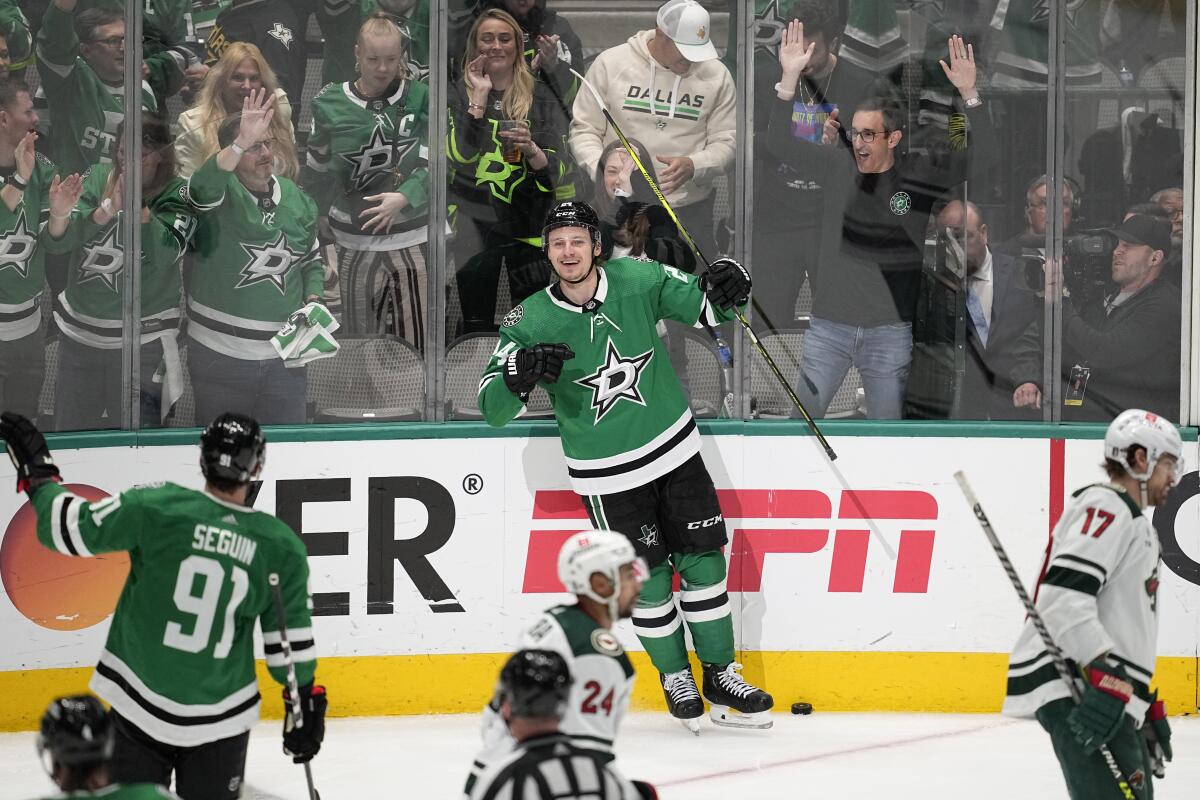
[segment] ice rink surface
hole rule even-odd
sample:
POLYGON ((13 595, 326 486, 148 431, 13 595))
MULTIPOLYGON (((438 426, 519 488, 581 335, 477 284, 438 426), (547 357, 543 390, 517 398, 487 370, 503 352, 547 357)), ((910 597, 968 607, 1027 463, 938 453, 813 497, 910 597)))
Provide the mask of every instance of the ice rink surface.
MULTIPOLYGON (((889 800, 969 797, 973 800, 1060 800, 1067 795, 1047 737, 1036 723, 990 715, 818 713, 808 716, 775 715, 775 728, 766 731, 718 730, 705 718, 698 738, 661 713, 636 713, 624 722, 618 740, 618 762, 626 775, 655 782, 663 800, 729 800, 733 798, 885 798, 889 800)), ((478 741, 478 717, 461 715, 329 720, 324 748, 314 763, 314 778, 323 800, 369 800, 375 798, 456 798, 478 741)), ((279 721, 263 722, 252 733, 244 798, 306 800, 303 771, 279 753, 279 721)), ((0 734, 0 798, 18 800, 50 794, 51 785, 36 762, 33 733, 0 734)), ((1176 756, 1164 780, 1155 783, 1156 800, 1195 800, 1200 794, 1200 717, 1171 718, 1176 756)))

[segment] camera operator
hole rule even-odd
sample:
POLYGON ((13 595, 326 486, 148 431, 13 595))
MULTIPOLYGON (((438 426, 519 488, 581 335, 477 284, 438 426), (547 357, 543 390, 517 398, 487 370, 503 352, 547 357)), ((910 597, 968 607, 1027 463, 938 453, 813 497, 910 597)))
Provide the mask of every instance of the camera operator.
POLYGON ((1070 286, 1063 289, 1062 315, 1064 398, 1064 421, 1109 421, 1127 407, 1157 408, 1166 418, 1178 417, 1179 401, 1181 307, 1179 289, 1162 278, 1164 265, 1172 250, 1170 222, 1147 214, 1132 214, 1117 227, 1106 231, 1117 239, 1111 260, 1111 276, 1117 290, 1097 300, 1082 303, 1070 296, 1070 286))

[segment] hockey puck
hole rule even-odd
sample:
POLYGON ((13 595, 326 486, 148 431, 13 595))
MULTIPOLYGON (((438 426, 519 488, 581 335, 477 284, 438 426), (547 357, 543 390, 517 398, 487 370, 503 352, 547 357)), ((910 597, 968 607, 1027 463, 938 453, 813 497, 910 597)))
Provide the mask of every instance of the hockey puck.
POLYGON ((797 702, 792 704, 791 709, 792 714, 799 715, 810 715, 813 711, 813 707, 810 703, 804 702, 797 702))

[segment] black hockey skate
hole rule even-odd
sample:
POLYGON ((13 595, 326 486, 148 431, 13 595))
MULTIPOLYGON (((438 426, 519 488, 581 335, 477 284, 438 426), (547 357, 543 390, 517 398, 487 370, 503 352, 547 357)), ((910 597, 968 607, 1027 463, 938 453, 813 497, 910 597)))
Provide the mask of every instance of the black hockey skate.
POLYGON ((704 708, 699 692, 689 667, 681 671, 668 674, 659 674, 669 712, 694 734, 699 735, 699 718, 703 716, 704 708))
POLYGON ((715 724, 732 727, 766 729, 773 725, 769 712, 773 705, 773 699, 770 694, 748 683, 738 673, 742 665, 731 661, 728 665, 703 664, 703 696, 711 704, 710 717, 715 724))

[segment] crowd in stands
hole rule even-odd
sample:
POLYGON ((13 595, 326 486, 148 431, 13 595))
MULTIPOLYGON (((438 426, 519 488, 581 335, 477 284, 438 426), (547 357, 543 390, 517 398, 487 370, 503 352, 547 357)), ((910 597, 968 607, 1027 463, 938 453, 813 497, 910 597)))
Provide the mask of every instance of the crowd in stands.
MULTIPOLYGON (((916 0, 671 0, 646 3, 628 40, 574 21, 601 9, 550 0, 155 0, 144 3, 140 107, 141 167, 140 256, 125 260, 125 24, 122 0, 0 0, 0 357, 0 404, 60 430, 118 427, 123 419, 126 263, 140 270, 140 425, 180 424, 179 398, 191 395, 188 424, 203 425, 219 411, 236 410, 268 423, 305 423, 309 365, 337 337, 390 337, 425 355, 431 310, 445 306, 445 341, 495 333, 508 310, 552 280, 540 237, 545 214, 559 200, 587 199, 602 218, 604 258, 650 258, 692 273, 744 244, 755 283, 750 319, 767 341, 777 332, 775 357, 814 417, 1108 420, 1123 407, 1142 406, 1178 418, 1183 275, 1183 2, 1090 0, 1069 15, 1065 52, 1068 107, 1047 121, 1048 23, 1035 0, 979 0, 933 15, 916 0), (750 99, 737 94, 737 33, 754 13, 750 99), (752 183, 749 239, 735 229, 739 150, 752 183), (1047 129, 1062 122, 1067 158, 1060 182, 1046 175, 1047 129), (448 63, 430 65, 429 19, 438 10, 448 14, 448 63), (430 240, 446 235, 445 285, 431 285, 430 240), (429 96, 430 69, 443 69, 449 86, 444 105, 429 96), (431 230, 431 197, 445 197, 447 229, 431 230), (444 157, 449 184, 434 193, 429 166, 444 157), (1061 336, 1047 334, 1047 307, 1061 304, 1061 336), (445 142, 429 141, 433 115, 444 115, 445 142), (1050 375, 1047 348, 1061 346, 1061 374, 1050 375), (296 344, 297 328, 320 334, 296 344)), ((682 339, 664 330, 688 380, 682 339)), ((718 358, 735 330, 712 332, 718 358)))

